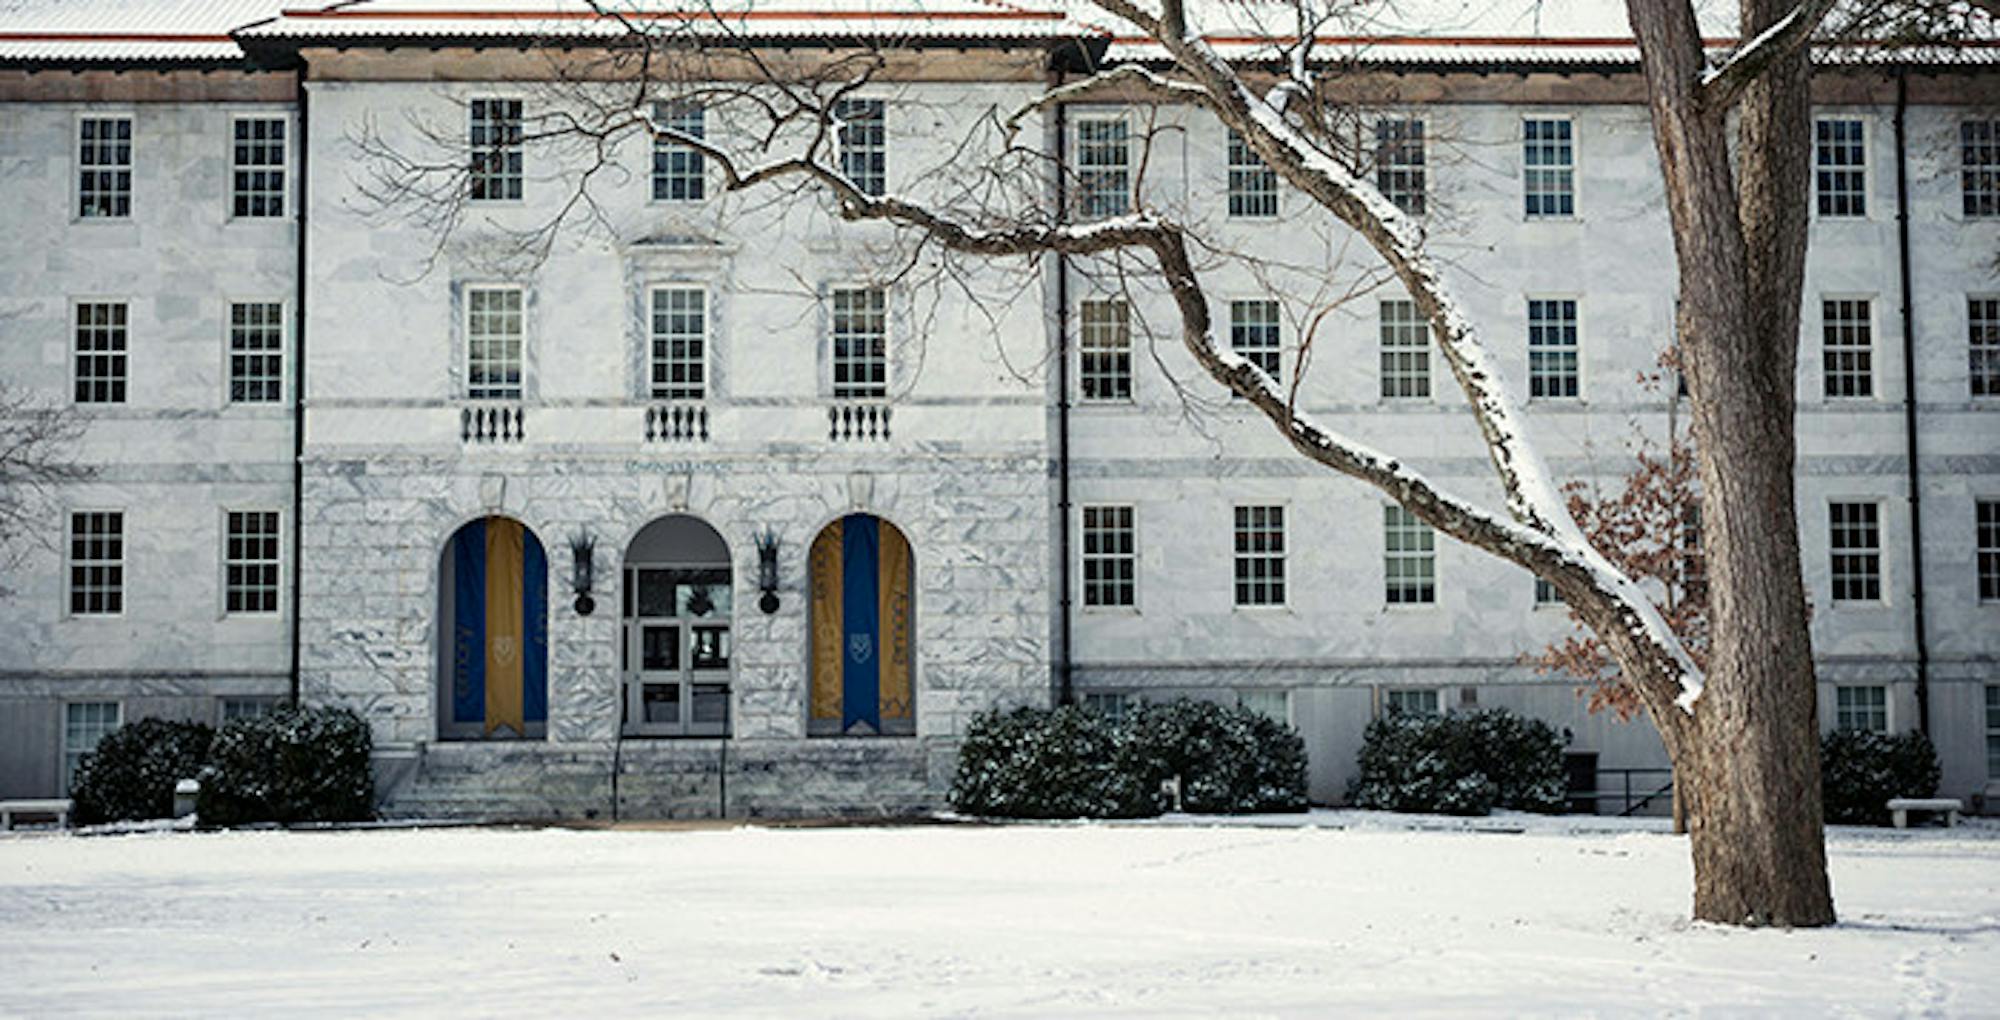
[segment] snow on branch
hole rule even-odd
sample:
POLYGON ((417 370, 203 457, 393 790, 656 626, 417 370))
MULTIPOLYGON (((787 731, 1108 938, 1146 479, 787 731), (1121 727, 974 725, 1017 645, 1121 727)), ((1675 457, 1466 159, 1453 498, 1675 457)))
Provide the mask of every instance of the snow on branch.
POLYGON ((1806 44, 1820 24, 1836 5, 1837 0, 1803 0, 1798 5, 1751 40, 1739 47, 1720 65, 1703 72, 1701 88, 1702 103, 1711 111, 1726 111, 1740 98, 1744 89, 1775 63, 1795 53, 1806 44))

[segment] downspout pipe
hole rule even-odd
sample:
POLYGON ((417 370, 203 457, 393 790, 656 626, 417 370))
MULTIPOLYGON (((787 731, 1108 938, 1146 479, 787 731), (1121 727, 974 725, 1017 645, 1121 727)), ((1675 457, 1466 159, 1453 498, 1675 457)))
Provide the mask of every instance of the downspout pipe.
POLYGON ((1930 710, 1928 684, 1930 659, 1927 634, 1922 517, 1922 481, 1919 454, 1919 408, 1917 395, 1908 184, 1907 109, 1907 69, 1898 68, 1896 79, 1896 106, 1893 124, 1895 137, 1898 256, 1904 385, 1904 416, 1912 565, 1912 613, 1916 660, 1916 693, 1919 732, 1930 734, 1930 710))
MULTIPOLYGON (((1069 263, 1066 254, 1055 253, 1057 423, 1057 508, 1059 607, 1058 705, 1074 704, 1072 640, 1073 634, 1071 461, 1071 408, 1069 280, 1069 263)), ((1055 140, 1055 198, 1058 218, 1067 219, 1067 136, 1065 103, 1053 104, 1055 140)), ((1058 66, 1049 72, 1050 89, 1062 86, 1065 74, 1058 66)))
POLYGON ((301 584, 302 578, 303 459, 305 450, 305 415, 308 247, 307 243, 309 159, 307 65, 301 60, 293 71, 295 77, 297 181, 293 221, 295 233, 295 270, 293 332, 291 353, 293 427, 291 545, 289 701, 298 707, 302 692, 301 584))

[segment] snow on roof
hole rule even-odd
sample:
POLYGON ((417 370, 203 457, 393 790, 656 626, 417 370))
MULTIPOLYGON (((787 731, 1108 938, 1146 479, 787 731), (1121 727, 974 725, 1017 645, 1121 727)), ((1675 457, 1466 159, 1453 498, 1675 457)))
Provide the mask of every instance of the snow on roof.
POLYGON ((22 62, 59 61, 149 62, 154 61, 225 61, 242 59, 243 52, 230 35, 233 29, 277 13, 278 0, 7 0, 0 0, 0 61, 22 62))

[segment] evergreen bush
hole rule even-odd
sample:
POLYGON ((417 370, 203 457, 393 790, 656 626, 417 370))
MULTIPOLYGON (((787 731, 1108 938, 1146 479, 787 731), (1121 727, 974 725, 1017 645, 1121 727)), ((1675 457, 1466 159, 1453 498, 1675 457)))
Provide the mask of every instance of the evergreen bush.
POLYGON ((1194 813, 1237 814, 1306 810, 1306 757, 1302 738, 1292 728, 1245 707, 1184 699, 1140 707, 1127 722, 1129 766, 1151 790, 1179 775, 1183 810, 1194 813))
POLYGON ((146 718, 122 726, 103 737, 94 750, 83 755, 69 791, 78 825, 172 817, 175 785, 181 780, 196 778, 206 762, 214 732, 210 726, 198 722, 146 718))
POLYGON ((1923 734, 1915 731, 1896 735, 1858 730, 1847 730, 1824 733, 1821 742, 1823 801, 1827 823, 1886 826, 1891 820, 1886 801, 1896 797, 1925 798, 1933 796, 1940 780, 1940 770, 1932 743, 1923 734))
POLYGON ((990 709, 973 717, 962 745, 948 800, 956 811, 979 816, 1034 819, 1143 817, 1157 813, 1156 794, 1126 766, 1123 730, 1097 714, 1073 705, 1047 710, 1024 707, 1005 712, 990 709))
POLYGON ((202 775, 197 811, 203 826, 230 826, 256 822, 296 823, 365 820, 372 817, 374 800, 370 762, 371 738, 367 724, 348 708, 320 707, 312 708, 282 708, 270 714, 234 720, 223 727, 213 741, 209 765, 202 775))
POLYGON ((1368 724, 1358 762, 1358 773, 1347 793, 1356 807, 1416 813, 1483 815, 1497 808, 1543 813, 1561 812, 1567 805, 1567 781, 1561 738, 1549 724, 1497 709, 1465 714, 1431 715, 1392 713, 1368 724))

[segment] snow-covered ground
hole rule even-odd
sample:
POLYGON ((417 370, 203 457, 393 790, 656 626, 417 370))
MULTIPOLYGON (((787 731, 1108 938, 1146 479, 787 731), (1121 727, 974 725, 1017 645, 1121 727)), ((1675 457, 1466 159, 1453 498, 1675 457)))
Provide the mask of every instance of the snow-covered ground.
POLYGON ((1169 825, 572 831, 480 829, 397 831, 0 837, 0 1015, 481 1015, 539 1013, 564 1016, 1327 1015, 1333 1010, 1435 1014, 1765 1013, 1994 1015, 2000 1012, 2000 831, 1986 826, 1906 834, 1835 830, 1830 861, 1843 925, 1820 931, 1746 931, 1690 924, 1687 845, 1651 824, 1579 827, 1563 819, 1495 818, 1468 824, 1326 811, 1271 827, 1169 825))

